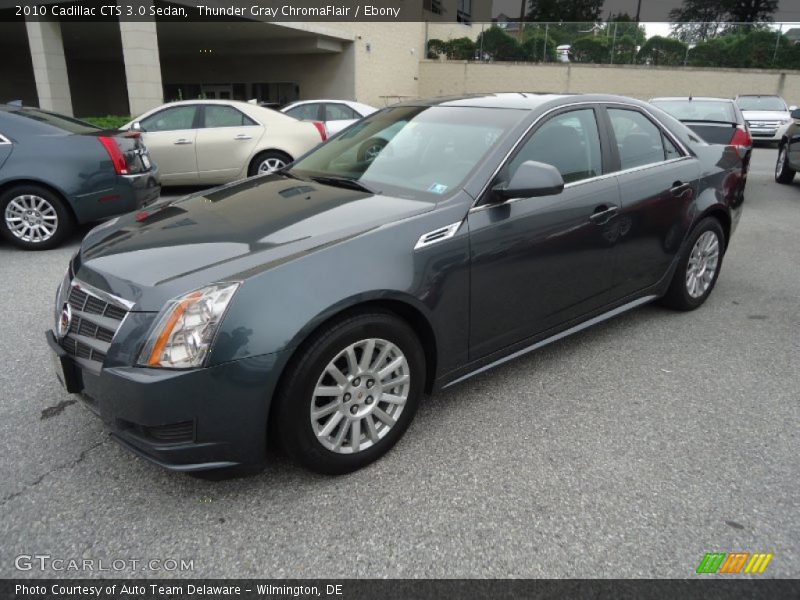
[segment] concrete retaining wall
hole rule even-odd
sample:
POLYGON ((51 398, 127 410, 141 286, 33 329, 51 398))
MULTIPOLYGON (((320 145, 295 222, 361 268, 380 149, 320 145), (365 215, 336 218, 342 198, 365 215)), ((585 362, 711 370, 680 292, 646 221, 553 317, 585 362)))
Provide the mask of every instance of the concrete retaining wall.
POLYGON ((655 67, 635 65, 592 65, 516 63, 474 63, 463 61, 447 61, 425 60, 420 63, 419 93, 421 97, 500 91, 520 91, 566 93, 611 93, 643 99, 659 96, 710 96, 729 97, 746 93, 781 94, 789 104, 800 104, 800 71, 655 67))

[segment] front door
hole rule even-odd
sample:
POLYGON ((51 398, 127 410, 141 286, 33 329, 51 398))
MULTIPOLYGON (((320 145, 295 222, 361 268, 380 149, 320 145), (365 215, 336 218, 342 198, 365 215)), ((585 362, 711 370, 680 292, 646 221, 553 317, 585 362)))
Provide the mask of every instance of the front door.
POLYGON ((471 242, 471 298, 470 359, 477 359, 583 315, 607 303, 613 281, 609 236, 619 205, 618 183, 614 177, 602 177, 607 156, 603 153, 597 119, 598 109, 589 107, 559 112, 541 124, 501 170, 495 183, 508 180, 521 163, 530 160, 551 164, 558 168, 566 184, 563 192, 551 196, 515 199, 499 204, 482 204, 473 209, 468 216, 471 242))

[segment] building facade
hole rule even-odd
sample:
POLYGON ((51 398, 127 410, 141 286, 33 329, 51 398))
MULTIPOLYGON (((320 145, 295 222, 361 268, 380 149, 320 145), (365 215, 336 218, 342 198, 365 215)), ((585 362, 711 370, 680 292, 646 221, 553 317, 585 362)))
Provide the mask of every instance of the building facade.
POLYGON ((178 22, 167 20, 96 22, 81 22, 31 19, 0 22, 0 55, 14 58, 0 62, 0 103, 14 100, 78 117, 110 115, 137 115, 165 101, 203 97, 286 103, 294 100, 325 97, 358 100, 378 107, 419 95, 419 68, 433 21, 444 18, 454 22, 439 26, 474 38, 474 21, 489 21, 489 12, 473 15, 470 0, 417 0, 421 20, 410 22, 276 22, 243 19, 223 22, 178 22))

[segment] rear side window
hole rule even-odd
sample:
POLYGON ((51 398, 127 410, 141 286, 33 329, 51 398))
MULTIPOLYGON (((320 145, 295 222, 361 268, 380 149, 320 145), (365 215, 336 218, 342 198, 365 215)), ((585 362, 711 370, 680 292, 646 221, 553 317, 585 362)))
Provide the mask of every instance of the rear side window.
POLYGON ((556 115, 543 124, 524 145, 510 163, 508 173, 510 178, 521 163, 531 160, 556 166, 566 184, 597 176, 602 173, 601 146, 594 109, 580 109, 556 115))
POLYGON ((622 170, 662 162, 668 158, 675 158, 680 155, 676 148, 663 136, 661 130, 651 121, 640 112, 634 110, 610 108, 608 111, 619 152, 622 170))
POLYGON ((297 119, 304 120, 318 120, 319 116, 319 104, 307 104, 298 106, 286 111, 287 114, 297 119))
POLYGON ((156 132, 193 129, 197 107, 192 105, 187 106, 179 106, 166 109, 158 112, 142 120, 141 123, 142 129, 147 132, 156 132))
POLYGON ((235 108, 223 105, 205 105, 204 110, 205 120, 205 128, 236 127, 257 125, 254 121, 235 108))
POLYGON ((327 103, 325 107, 325 121, 340 120, 346 120, 359 119, 362 117, 355 112, 355 111, 345 104, 335 103, 327 103))

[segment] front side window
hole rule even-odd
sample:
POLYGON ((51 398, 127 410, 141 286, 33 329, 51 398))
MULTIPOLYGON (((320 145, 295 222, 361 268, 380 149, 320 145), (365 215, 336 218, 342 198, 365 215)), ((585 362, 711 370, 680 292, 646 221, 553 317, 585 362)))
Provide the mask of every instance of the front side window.
POLYGON ((206 105, 204 108, 205 119, 205 128, 235 127, 256 125, 256 123, 251 119, 238 110, 230 106, 220 105, 206 105))
POLYGON ((193 105, 188 105, 169 108, 158 112, 142 120, 141 125, 142 129, 147 132, 159 132, 192 129, 194 124, 197 107, 193 105))
POLYGON ((600 139, 594 110, 590 108, 571 111, 554 116, 537 129, 509 164, 508 173, 511 177, 521 163, 532 160, 552 165, 559 170, 566 184, 597 176, 602 173, 602 163, 600 139))
POLYGON ((610 108, 608 112, 618 147, 622 170, 662 162, 668 158, 668 149, 670 154, 669 158, 674 158, 677 151, 674 146, 670 148, 665 147, 665 140, 660 129, 651 121, 641 113, 635 110, 610 108))
POLYGON ((327 103, 325 107, 325 121, 340 120, 347 120, 358 119, 361 117, 356 112, 347 105, 336 103, 327 103))
POLYGON ((294 107, 286 111, 286 114, 300 120, 317 120, 319 117, 319 104, 313 103, 315 104, 306 104, 294 107))
POLYGON ((290 173, 302 178, 331 177, 356 181, 380 193, 434 201, 457 190, 476 167, 528 113, 522 110, 453 106, 399 106, 372 114, 321 146, 293 165, 290 173))

